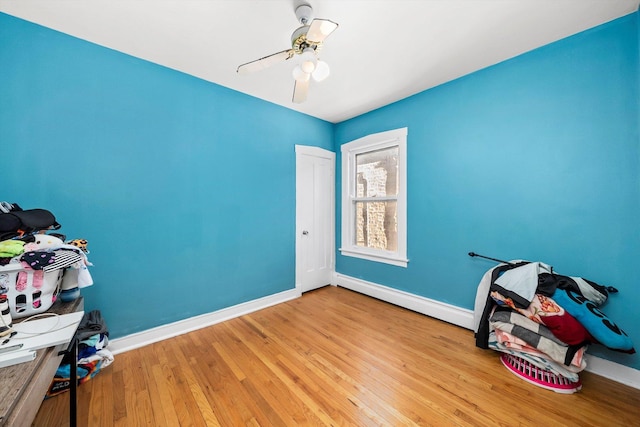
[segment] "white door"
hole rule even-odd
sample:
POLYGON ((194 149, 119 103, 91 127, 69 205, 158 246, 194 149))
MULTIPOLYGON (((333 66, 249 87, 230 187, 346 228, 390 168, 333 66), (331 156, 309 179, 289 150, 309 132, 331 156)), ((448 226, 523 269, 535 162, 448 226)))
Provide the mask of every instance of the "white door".
POLYGON ((335 248, 335 210, 334 206, 335 170, 335 153, 316 147, 309 147, 296 145, 296 289, 301 293, 330 284, 334 268, 335 248))

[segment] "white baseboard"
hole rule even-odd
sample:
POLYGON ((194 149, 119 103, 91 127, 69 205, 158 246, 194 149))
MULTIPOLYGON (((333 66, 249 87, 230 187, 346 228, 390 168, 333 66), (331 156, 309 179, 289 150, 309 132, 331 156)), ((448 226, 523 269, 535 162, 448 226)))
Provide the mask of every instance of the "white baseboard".
POLYGON ((335 276, 335 283, 339 286, 409 309, 413 311, 469 329, 473 329, 473 311, 409 293, 370 282, 337 273, 335 276))
MULTIPOLYGON (((138 348, 215 324, 284 302, 297 298, 302 294, 296 289, 292 289, 210 313, 171 323, 109 341, 109 348, 113 354, 117 354, 138 348)), ((461 327, 473 330, 473 311, 381 285, 337 273, 333 277, 333 285, 340 286, 461 327)), ((588 371, 634 388, 640 389, 640 371, 632 368, 591 355, 586 355, 588 371)))
POLYGON ((228 320, 262 309, 300 297, 301 293, 297 289, 292 289, 268 296, 209 313, 193 317, 157 327, 115 339, 109 341, 109 350, 115 355, 183 334, 209 326, 228 320))
POLYGON ((585 358, 587 365, 586 371, 596 374, 637 389, 640 389, 640 371, 599 357, 588 354, 586 354, 585 358))
MULTIPOLYGON (((356 278, 336 273, 334 277, 334 284, 426 315, 473 331, 473 311, 437 301, 356 278)), ((640 390, 640 371, 599 357, 587 354, 586 358, 587 364, 587 371, 640 390)))

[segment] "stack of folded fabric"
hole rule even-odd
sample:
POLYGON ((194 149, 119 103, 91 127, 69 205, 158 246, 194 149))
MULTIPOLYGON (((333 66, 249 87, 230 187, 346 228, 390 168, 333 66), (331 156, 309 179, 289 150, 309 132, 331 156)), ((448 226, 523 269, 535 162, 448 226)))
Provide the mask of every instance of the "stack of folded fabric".
POLYGON ((602 286, 586 279, 555 274, 551 266, 538 262, 515 261, 495 267, 486 273, 480 283, 476 297, 475 316, 476 346, 483 348, 489 348, 510 355, 502 358, 503 363, 513 372, 535 384, 561 392, 580 390, 578 373, 586 368, 584 357, 588 343, 599 343, 613 350, 629 353, 635 353, 633 345, 626 333, 597 308, 607 301, 609 293, 617 292, 616 288, 602 286), (554 378, 551 383, 531 377, 529 369, 516 369, 513 363, 516 359, 518 366, 533 367, 536 372, 542 372, 545 378, 554 378), (562 383, 564 387, 556 386, 557 382, 562 383))
MULTIPOLYGON (((109 332, 100 311, 94 310, 86 313, 80 323, 76 336, 78 340, 77 371, 78 385, 86 382, 95 376, 101 369, 106 367, 114 361, 114 355, 107 349, 109 332)), ((51 397, 66 391, 70 389, 70 362, 68 354, 63 359, 45 397, 51 397)))

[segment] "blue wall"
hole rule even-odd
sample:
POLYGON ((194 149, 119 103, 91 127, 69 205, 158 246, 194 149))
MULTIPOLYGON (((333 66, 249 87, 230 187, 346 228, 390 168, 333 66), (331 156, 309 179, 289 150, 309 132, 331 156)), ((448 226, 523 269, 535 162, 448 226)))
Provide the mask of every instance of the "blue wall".
MULTIPOLYGON (((404 269, 336 255, 338 272, 471 309, 480 276, 494 263, 466 256, 470 250, 500 258, 523 258, 548 262, 563 274, 578 275, 621 289, 603 309, 640 344, 638 305, 640 301, 639 158, 640 81, 638 12, 335 126, 198 79, 4 15, 0 13, 0 144, 3 162, 0 174, 4 186, 0 200, 15 201, 26 207, 43 207, 54 211, 67 236, 88 238, 96 286, 83 290, 88 309, 98 308, 104 313, 114 338, 294 288, 295 144, 315 145, 339 151, 339 145, 370 133, 408 126, 409 267, 404 269)), ((591 353, 640 369, 640 358, 592 347, 591 353)), ((338 213, 340 191, 338 166, 338 213)))
MULTIPOLYGON (((472 309, 478 282, 485 271, 496 263, 467 256, 469 250, 501 259, 527 259, 548 262, 561 274, 580 276, 620 289, 602 309, 629 334, 640 351, 640 283, 639 90, 638 12, 615 21, 573 36, 340 124, 336 125, 336 147, 352 140, 371 133, 408 126, 408 269, 337 255, 337 272, 466 308, 472 309)), ((609 351, 595 344, 589 352, 640 369, 640 358, 609 351)))
POLYGON ((47 208, 54 213, 69 238, 88 238, 95 286, 83 290, 87 309, 100 308, 114 338, 294 288, 295 263, 295 143, 333 149, 333 125, 198 79, 5 15, 0 13, 0 90, 1 200, 19 203, 24 208, 47 208))

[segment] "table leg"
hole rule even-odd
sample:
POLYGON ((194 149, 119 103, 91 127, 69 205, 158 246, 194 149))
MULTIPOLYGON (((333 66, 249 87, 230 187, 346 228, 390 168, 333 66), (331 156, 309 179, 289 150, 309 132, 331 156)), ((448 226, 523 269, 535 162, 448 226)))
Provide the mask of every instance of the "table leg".
POLYGON ((71 344, 70 355, 71 359, 70 364, 70 404, 69 408, 70 410, 70 427, 77 427, 77 339, 74 337, 71 344))

